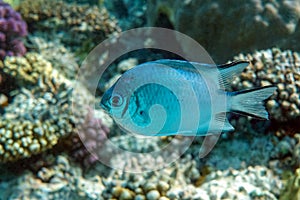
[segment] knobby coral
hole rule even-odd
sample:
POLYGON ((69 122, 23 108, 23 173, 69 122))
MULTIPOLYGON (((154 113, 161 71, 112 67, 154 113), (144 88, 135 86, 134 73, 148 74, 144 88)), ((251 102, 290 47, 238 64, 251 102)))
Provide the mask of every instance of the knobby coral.
MULTIPOLYGON (((83 109, 78 109, 76 113, 72 111, 72 82, 67 79, 54 69, 50 63, 35 53, 28 53, 23 57, 7 57, 2 63, 3 69, 9 69, 5 72, 12 77, 18 85, 17 89, 8 93, 13 100, 8 106, 4 108, 4 113, 1 117, 0 130, 0 162, 15 161, 19 159, 29 157, 51 148, 61 139, 66 137, 76 131, 77 125, 83 121, 85 112, 83 109)), ((73 100, 78 104, 77 108, 83 108, 84 101, 90 97, 86 95, 73 100)))
POLYGON ((39 55, 35 53, 28 53, 23 57, 7 57, 2 63, 0 60, 0 69, 2 69, 4 73, 5 73, 13 77, 16 81, 18 85, 22 86, 28 84, 33 85, 37 84, 39 78, 47 76, 47 75, 52 73, 53 69, 52 64, 44 59, 39 55))
POLYGON ((271 85, 275 85, 278 89, 267 103, 267 107, 270 114, 271 119, 274 119, 280 122, 286 122, 300 117, 300 76, 299 72, 300 68, 300 55, 297 53, 289 50, 285 51, 275 48, 271 49, 256 52, 253 54, 243 55, 241 54, 233 59, 238 60, 249 60, 252 64, 248 66, 242 74, 233 81, 232 86, 234 90, 238 90, 271 85))
POLYGON ((5 3, 1 0, 0 1, 0 60, 3 60, 5 56, 18 56, 23 55, 26 53, 26 49, 20 38, 26 36, 27 34, 27 27, 26 22, 22 20, 21 16, 18 12, 14 11, 12 7, 9 4, 5 3))
POLYGON ((83 123, 82 124, 78 129, 78 135, 79 137, 74 136, 71 141, 72 143, 72 151, 71 153, 76 160, 81 161, 79 162, 83 164, 83 166, 88 167, 96 162, 98 159, 97 151, 99 151, 106 140, 110 131, 108 127, 105 126, 100 118, 95 117, 94 110, 93 112, 92 108, 87 108, 88 112, 83 123))

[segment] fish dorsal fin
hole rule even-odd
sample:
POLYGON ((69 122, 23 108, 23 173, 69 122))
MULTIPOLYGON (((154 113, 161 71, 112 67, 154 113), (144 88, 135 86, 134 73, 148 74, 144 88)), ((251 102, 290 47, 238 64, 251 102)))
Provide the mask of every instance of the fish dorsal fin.
POLYGON ((217 66, 220 73, 218 79, 220 86, 221 90, 222 89, 230 88, 230 86, 234 77, 235 77, 243 71, 249 64, 249 62, 247 61, 238 61, 230 63, 217 66))
POLYGON ((217 68, 217 65, 213 64, 209 64, 203 63, 193 62, 181 60, 164 59, 160 60, 154 61, 154 63, 169 66, 167 67, 171 67, 176 70, 181 70, 190 72, 202 75, 205 79, 209 80, 218 86, 220 85, 218 80, 218 76, 219 72, 217 68))
POLYGON ((211 67, 216 67, 216 65, 212 64, 208 64, 193 62, 182 60, 164 59, 160 59, 162 60, 151 61, 158 64, 160 64, 165 65, 169 67, 171 67, 175 69, 185 70, 194 72, 198 73, 196 68, 194 67, 201 67, 201 69, 207 67, 209 69, 211 67))
POLYGON ((182 60, 162 59, 161 60, 157 60, 152 62, 155 63, 165 65, 172 68, 177 69, 189 71, 196 73, 199 73, 199 69, 209 78, 212 80, 216 81, 216 83, 219 83, 219 89, 225 89, 230 88, 231 83, 234 77, 235 77, 239 74, 249 65, 249 61, 237 61, 226 64, 220 65, 191 62, 182 60), (218 69, 214 72, 216 73, 211 73, 213 69, 218 69))

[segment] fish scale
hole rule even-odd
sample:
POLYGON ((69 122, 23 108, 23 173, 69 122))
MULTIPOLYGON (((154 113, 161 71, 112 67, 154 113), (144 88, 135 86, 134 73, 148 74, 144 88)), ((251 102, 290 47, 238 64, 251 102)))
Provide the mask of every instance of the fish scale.
MULTIPOLYGON (((131 98, 137 102, 131 103, 130 101, 129 105, 139 104, 139 108, 135 110, 135 107, 129 107, 129 112, 131 117, 135 123, 139 126, 144 127, 150 124, 151 120, 149 114, 150 108, 154 105, 159 105, 163 106, 166 112, 167 119, 163 129, 160 131, 164 132, 168 127, 174 127, 175 130, 179 125, 180 121, 179 116, 180 118, 180 107, 179 102, 175 95, 167 88, 161 85, 157 84, 149 84, 143 86, 135 91, 134 96, 137 96, 137 98, 131 98)), ((156 116, 157 118, 162 116, 156 116)))
MULTIPOLYGON (((173 68, 169 68, 166 73, 157 75, 151 78, 151 80, 156 80, 156 82, 163 78, 172 83, 171 85, 180 89, 180 82, 186 82, 190 88, 181 88, 180 90, 180 94, 176 96, 170 89, 158 84, 153 84, 145 86, 136 90, 130 99, 130 101, 135 101, 134 103, 130 102, 129 110, 130 116, 135 124, 141 127, 145 127, 151 123, 151 120, 149 115, 149 111, 152 106, 157 104, 163 106, 166 112, 167 119, 163 128, 156 134, 162 135, 168 133, 174 133, 178 132, 182 115, 181 114, 181 106, 185 106, 183 110, 185 116, 192 120, 198 119, 198 126, 202 129, 196 131, 208 131, 206 125, 204 130, 202 125, 209 123, 211 114, 211 103, 209 98, 207 98, 209 91, 201 75, 194 72, 181 70, 174 70, 173 68), (200 112, 198 116, 193 115, 190 111, 194 109, 197 105, 199 109, 206 108, 204 112, 200 112), (190 99, 183 98, 183 97, 196 95, 198 102, 194 102, 190 99), (138 105, 139 110, 135 105, 138 105), (198 106, 199 104, 203 106, 198 106)), ((150 68, 147 72, 150 76, 157 73, 156 68, 150 68)), ((157 119, 162 116, 156 116, 157 119)))

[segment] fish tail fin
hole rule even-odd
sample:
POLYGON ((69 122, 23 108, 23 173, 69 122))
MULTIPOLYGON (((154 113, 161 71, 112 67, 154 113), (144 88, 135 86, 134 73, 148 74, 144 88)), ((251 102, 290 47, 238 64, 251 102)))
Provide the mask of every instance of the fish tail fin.
POLYGON ((232 95, 230 111, 239 113, 262 119, 268 119, 269 117, 268 113, 265 107, 265 100, 270 97, 277 88, 278 87, 270 86, 265 86, 267 87, 263 87, 235 92, 228 93, 231 97, 232 95))

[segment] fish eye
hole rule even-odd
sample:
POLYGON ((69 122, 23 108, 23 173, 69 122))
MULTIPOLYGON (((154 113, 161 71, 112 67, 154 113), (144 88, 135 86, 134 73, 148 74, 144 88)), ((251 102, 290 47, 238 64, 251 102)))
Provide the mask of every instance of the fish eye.
POLYGON ((120 95, 116 94, 117 95, 112 96, 110 100, 111 101, 111 105, 115 107, 118 107, 122 105, 123 103, 123 99, 120 95))

